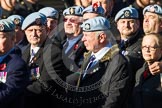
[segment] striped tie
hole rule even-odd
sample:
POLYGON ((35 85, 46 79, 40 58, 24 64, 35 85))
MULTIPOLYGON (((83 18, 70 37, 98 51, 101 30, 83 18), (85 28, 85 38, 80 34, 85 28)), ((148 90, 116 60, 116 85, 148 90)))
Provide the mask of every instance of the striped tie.
POLYGON ((93 55, 90 57, 90 60, 84 72, 83 77, 84 78, 86 76, 87 72, 88 69, 92 66, 93 62, 94 61, 96 57, 93 55))

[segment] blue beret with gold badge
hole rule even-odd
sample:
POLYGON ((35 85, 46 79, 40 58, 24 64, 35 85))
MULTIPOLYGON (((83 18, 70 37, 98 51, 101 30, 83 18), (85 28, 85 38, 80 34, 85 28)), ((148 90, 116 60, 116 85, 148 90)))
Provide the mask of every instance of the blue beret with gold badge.
POLYGON ((138 19, 139 17, 138 11, 136 9, 131 6, 124 8, 119 11, 116 15, 115 18, 115 22, 116 22, 120 19, 138 19))
POLYGON ((22 27, 22 30, 24 30, 30 26, 33 25, 47 25, 47 19, 45 15, 39 12, 35 12, 30 14, 24 19, 21 29, 22 27))
POLYGON ((59 13, 55 8, 51 7, 45 7, 39 10, 39 12, 43 14, 48 18, 58 19, 59 17, 59 13))
POLYGON ((81 6, 74 6, 70 7, 64 10, 63 13, 64 16, 69 15, 82 16, 82 12, 84 8, 81 6))
POLYGON ((162 7, 156 4, 152 5, 150 5, 146 6, 143 10, 143 15, 147 12, 149 12, 157 14, 162 15, 162 7))
POLYGON ((0 32, 10 32, 15 30, 15 25, 11 20, 7 19, 1 19, 0 22, 0 32))
POLYGON ((22 24, 24 20, 24 18, 22 16, 18 15, 12 15, 7 18, 8 19, 14 22, 14 24, 18 26, 22 26, 22 24))
POLYGON ((88 32, 95 31, 104 31, 110 29, 110 23, 106 18, 99 16, 94 18, 89 19, 84 22, 83 23, 81 26, 83 30, 84 31, 88 32))

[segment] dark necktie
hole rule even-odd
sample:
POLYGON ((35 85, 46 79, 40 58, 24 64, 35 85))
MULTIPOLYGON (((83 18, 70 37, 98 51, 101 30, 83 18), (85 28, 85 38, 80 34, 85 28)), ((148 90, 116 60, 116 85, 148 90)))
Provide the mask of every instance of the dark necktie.
POLYGON ((34 49, 31 50, 31 54, 30 61, 32 62, 33 59, 35 55, 34 49))
POLYGON ((94 61, 96 57, 93 55, 90 57, 90 60, 85 70, 84 69, 83 78, 86 76, 87 72, 88 69, 92 66, 93 62, 94 61))
POLYGON ((68 51, 67 50, 69 44, 68 40, 64 45, 65 46, 63 46, 65 50, 64 49, 65 53, 65 55, 68 51))

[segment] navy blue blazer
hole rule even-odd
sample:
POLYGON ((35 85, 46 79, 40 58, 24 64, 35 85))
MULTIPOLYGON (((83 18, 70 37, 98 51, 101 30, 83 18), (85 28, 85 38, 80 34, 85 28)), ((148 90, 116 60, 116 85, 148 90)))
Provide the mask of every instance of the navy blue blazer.
POLYGON ((23 92, 25 89, 28 83, 29 79, 29 73, 28 68, 26 64, 21 58, 20 50, 16 48, 13 48, 13 49, 3 60, 0 64, 0 108, 23 108, 23 92))

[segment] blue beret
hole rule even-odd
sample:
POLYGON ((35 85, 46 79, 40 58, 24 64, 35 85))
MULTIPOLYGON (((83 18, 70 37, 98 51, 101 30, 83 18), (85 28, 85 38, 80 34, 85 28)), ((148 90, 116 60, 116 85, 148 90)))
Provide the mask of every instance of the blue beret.
POLYGON ((24 20, 24 18, 22 16, 18 15, 12 15, 7 18, 8 19, 14 22, 15 25, 22 26, 22 24, 24 20))
POLYGON ((139 17, 138 11, 134 8, 130 6, 125 8, 124 8, 119 11, 116 15, 115 18, 115 22, 116 22, 120 19, 138 19, 139 17))
POLYGON ((82 12, 84 8, 80 6, 73 6, 71 7, 70 7, 64 10, 63 13, 64 16, 69 15, 71 15, 82 16, 82 12))
POLYGON ((58 19, 59 17, 59 13, 55 8, 49 7, 45 7, 39 10, 39 12, 43 14, 48 18, 58 19))
POLYGON ((30 14, 24 19, 21 29, 22 27, 22 30, 24 30, 28 27, 32 25, 46 25, 47 23, 47 19, 45 15, 39 12, 35 12, 30 14))
POLYGON ((99 16, 94 18, 89 19, 84 22, 83 23, 81 26, 83 29, 83 31, 88 31, 86 32, 95 31, 99 31, 106 30, 110 29, 110 23, 106 18, 99 16))
POLYGON ((82 14, 87 13, 96 13, 102 15, 104 15, 104 10, 102 6, 96 7, 98 6, 95 6, 91 5, 87 7, 83 10, 82 14))
POLYGON ((161 15, 162 15, 162 7, 158 6, 160 5, 155 4, 154 5, 150 5, 145 7, 143 11, 143 15, 144 14, 147 12, 155 13, 161 15))
POLYGON ((0 22, 0 32, 10 32, 15 30, 15 25, 11 20, 7 19, 1 19, 0 22))

